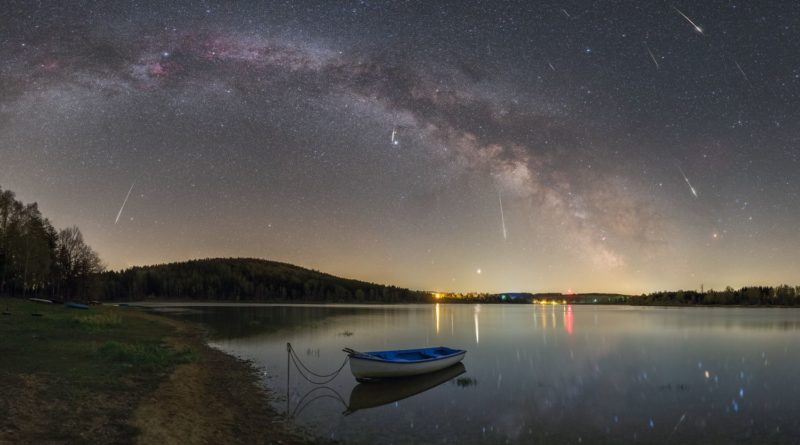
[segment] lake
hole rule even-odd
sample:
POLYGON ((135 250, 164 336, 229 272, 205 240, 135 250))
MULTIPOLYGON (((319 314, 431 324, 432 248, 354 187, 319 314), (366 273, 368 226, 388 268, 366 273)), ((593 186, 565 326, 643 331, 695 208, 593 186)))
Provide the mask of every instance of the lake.
POLYGON ((291 306, 281 305, 193 307, 183 315, 213 327, 212 346, 254 362, 262 371, 265 384, 276 394, 275 407, 318 436, 348 443, 799 443, 800 434, 800 309, 708 308, 671 308, 571 305, 347 305, 291 306), (303 379, 295 366, 288 368, 286 342, 291 343, 303 363, 312 371, 325 374, 336 370, 344 360, 343 346, 363 351, 445 345, 468 350, 463 366, 414 380, 358 385, 347 367, 327 385, 314 385, 303 379))

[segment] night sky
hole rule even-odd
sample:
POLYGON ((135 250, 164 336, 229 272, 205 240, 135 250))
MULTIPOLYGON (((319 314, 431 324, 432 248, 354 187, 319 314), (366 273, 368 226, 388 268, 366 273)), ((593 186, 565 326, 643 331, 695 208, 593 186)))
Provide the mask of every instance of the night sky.
POLYGON ((614 2, 469 2, 199 1, 39 2, 6 0, 0 19, 0 185, 28 203, 35 201, 56 226, 77 225, 110 268, 219 256, 244 256, 280 260, 343 276, 420 289, 450 291, 641 291, 799 282, 800 269, 800 3, 792 1, 614 2))

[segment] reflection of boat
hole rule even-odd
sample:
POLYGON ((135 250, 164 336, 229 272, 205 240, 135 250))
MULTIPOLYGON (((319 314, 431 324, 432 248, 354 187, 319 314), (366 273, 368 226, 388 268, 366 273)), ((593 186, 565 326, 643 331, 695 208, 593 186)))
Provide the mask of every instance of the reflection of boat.
POLYGON ((351 371, 358 381, 364 381, 374 379, 413 376, 437 371, 451 366, 462 361, 466 353, 466 350, 453 349, 439 346, 439 347, 391 351, 358 352, 348 348, 343 349, 349 357, 351 371))
POLYGON ((68 308, 77 309, 82 309, 84 310, 89 309, 89 306, 84 304, 72 302, 66 302, 64 306, 68 308))
POLYGON ((372 383, 361 383, 355 386, 351 392, 346 415, 362 409, 372 408, 408 398, 433 388, 462 374, 466 371, 463 363, 458 363, 447 368, 431 373, 400 379, 384 380, 372 383))

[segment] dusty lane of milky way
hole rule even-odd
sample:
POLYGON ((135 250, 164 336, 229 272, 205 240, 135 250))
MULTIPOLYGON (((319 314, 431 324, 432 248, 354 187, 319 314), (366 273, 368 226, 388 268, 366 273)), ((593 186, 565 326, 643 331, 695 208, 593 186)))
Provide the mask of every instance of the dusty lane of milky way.
POLYGON ((800 91, 800 6, 720 2, 605 5, 586 2, 436 2, 310 2, 229 2, 47 3, 13 2, 0 20, 0 182, 26 201, 36 201, 57 225, 77 224, 111 268, 208 256, 251 256, 282 260, 345 276, 432 290, 555 290, 636 292, 668 288, 797 282, 800 241, 799 107, 800 91))

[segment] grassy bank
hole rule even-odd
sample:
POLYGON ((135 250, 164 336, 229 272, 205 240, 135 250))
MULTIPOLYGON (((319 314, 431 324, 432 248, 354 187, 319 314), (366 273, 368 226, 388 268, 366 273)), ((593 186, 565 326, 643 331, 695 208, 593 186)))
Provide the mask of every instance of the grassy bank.
POLYGON ((248 364, 207 347, 202 327, 129 308, 94 306, 87 310, 68 309, 60 305, 39 304, 23 300, 2 299, 0 310, 11 314, 0 316, 0 425, 0 443, 278 443, 296 443, 305 441, 293 432, 270 407, 266 394, 258 389, 257 376, 248 364))

